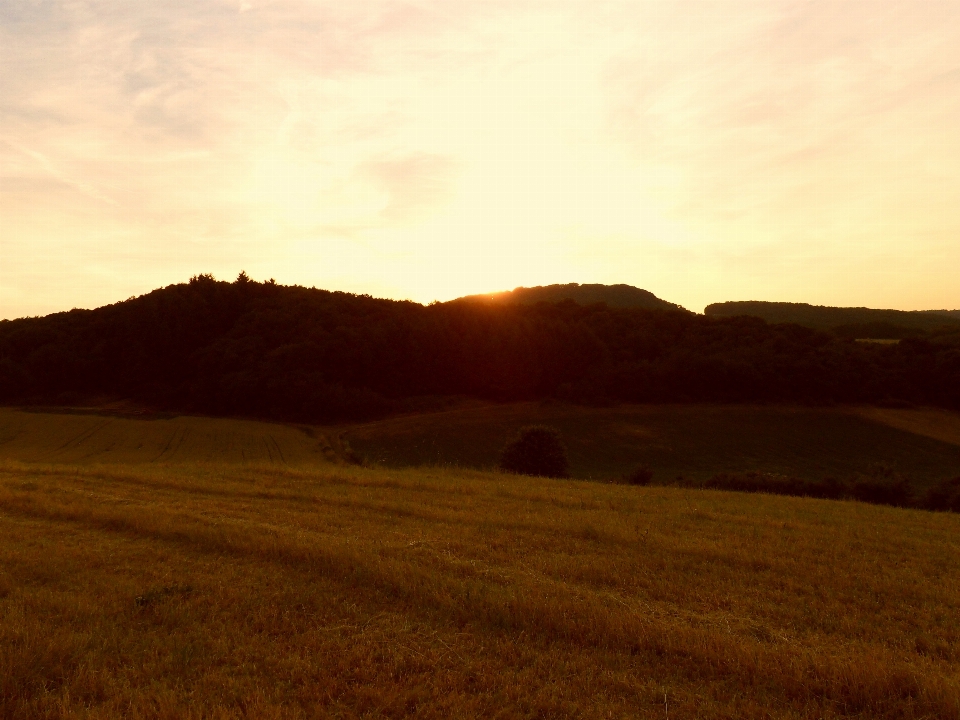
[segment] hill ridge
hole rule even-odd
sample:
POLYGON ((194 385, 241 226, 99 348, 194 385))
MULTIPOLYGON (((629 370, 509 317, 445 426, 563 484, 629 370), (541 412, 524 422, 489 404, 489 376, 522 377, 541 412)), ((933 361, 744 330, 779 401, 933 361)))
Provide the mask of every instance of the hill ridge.
POLYGON ((960 310, 930 310, 910 311, 861 307, 842 307, 783 302, 757 301, 729 301, 708 305, 704 310, 704 315, 717 318, 743 316, 758 317, 769 323, 792 323, 819 330, 839 330, 841 334, 848 335, 861 331, 863 337, 879 337, 886 330, 886 337, 905 337, 915 334, 938 330, 945 327, 960 328, 960 310))
POLYGON ((596 284, 564 283, 529 287, 519 286, 515 290, 465 296, 450 302, 469 301, 486 302, 504 304, 535 304, 539 302, 561 302, 565 300, 571 300, 581 305, 589 305, 602 302, 613 308, 636 308, 666 310, 685 310, 682 306, 663 300, 651 292, 631 285, 622 283, 610 285, 596 284))

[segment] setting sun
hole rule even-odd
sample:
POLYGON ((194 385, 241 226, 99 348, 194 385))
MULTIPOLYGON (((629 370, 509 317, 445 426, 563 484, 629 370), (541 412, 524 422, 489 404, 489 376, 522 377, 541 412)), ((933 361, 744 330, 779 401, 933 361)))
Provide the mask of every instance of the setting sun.
POLYGON ((954 268, 960 267, 959 134, 960 9, 955 2, 813 3, 773 2, 317 2, 279 1, 4 6, 0 13, 4 65, 0 127, 0 318, 108 303, 204 272, 229 279, 245 268, 253 278, 424 301, 558 282, 629 283, 695 310, 726 300, 772 300, 912 309, 960 307, 954 268))

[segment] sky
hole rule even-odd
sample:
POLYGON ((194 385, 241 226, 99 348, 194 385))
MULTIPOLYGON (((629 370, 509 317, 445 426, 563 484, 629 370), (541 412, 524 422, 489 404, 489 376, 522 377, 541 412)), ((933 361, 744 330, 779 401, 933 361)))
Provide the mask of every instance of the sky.
POLYGON ((243 269, 251 278, 423 302, 551 283, 628 283, 696 311, 713 302, 747 299, 907 309, 960 308, 960 0, 791 1, 781 0, 432 0, 112 1, 0 0, 0 319, 105 305, 204 273, 231 281, 243 269))

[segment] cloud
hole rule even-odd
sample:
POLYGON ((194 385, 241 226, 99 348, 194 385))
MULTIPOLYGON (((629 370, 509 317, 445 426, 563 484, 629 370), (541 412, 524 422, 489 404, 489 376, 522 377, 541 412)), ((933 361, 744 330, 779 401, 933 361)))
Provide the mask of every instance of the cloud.
POLYGON ((286 281, 388 292, 425 300, 537 281, 630 282, 692 308, 734 293, 761 298, 910 306, 960 304, 947 269, 960 263, 960 213, 953 198, 960 176, 960 5, 952 1, 827 2, 678 0, 674 2, 591 2, 575 0, 270 0, 48 1, 0 2, 0 224, 0 284, 19 287, 17 297, 0 296, 0 315, 106 302, 208 270, 229 278, 241 270, 286 281), (922 280, 890 282, 891 272, 924 255, 922 280), (838 283, 836 268, 872 267, 853 282, 838 283), (66 265, 37 260, 60 256, 73 258, 66 265))
POLYGON ((389 199, 379 214, 383 221, 405 223, 417 220, 444 203, 451 193, 456 174, 457 164, 452 158, 428 154, 416 154, 395 159, 370 160, 363 163, 360 170, 362 176, 383 190, 389 199))

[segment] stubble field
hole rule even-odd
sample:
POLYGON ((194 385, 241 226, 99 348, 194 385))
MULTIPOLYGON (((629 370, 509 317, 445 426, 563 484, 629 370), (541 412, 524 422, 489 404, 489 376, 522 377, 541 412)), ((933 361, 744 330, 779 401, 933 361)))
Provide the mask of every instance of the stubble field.
MULTIPOLYGON (((960 718, 960 516, 853 503, 519 477, 464 469, 355 467, 323 458, 324 439, 314 438, 304 449, 321 448, 312 463, 170 461, 101 463, 0 461, 0 716, 81 718, 336 717, 960 718)), ((236 431, 260 436, 264 426, 249 423, 236 431)))

